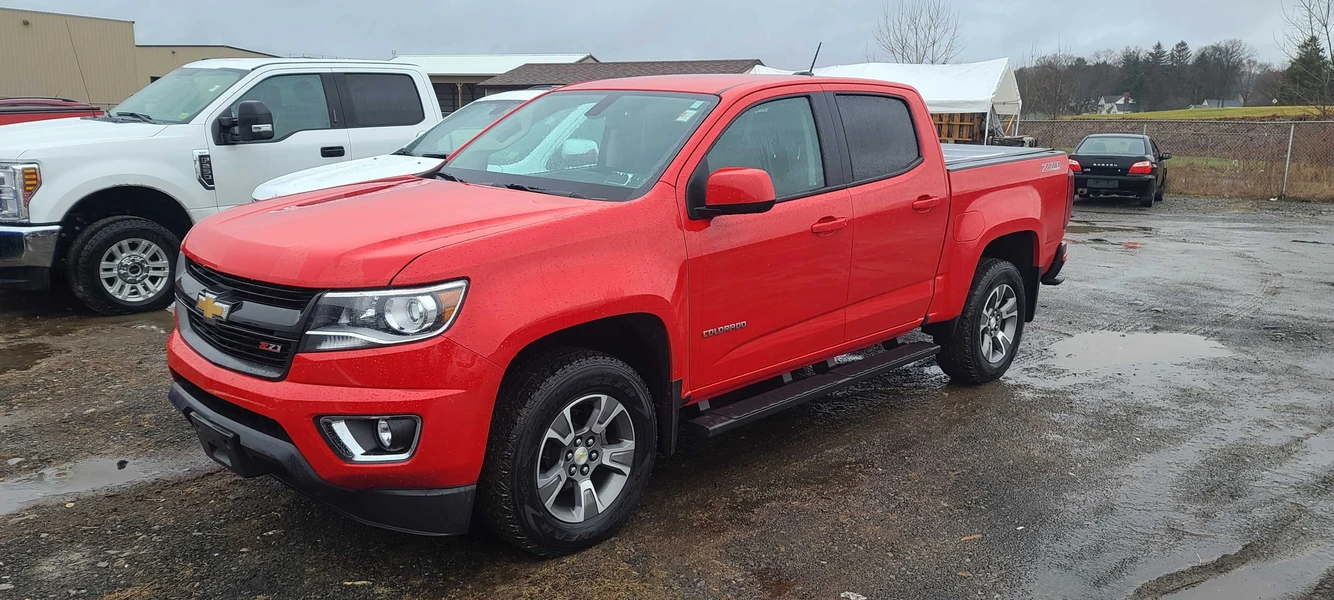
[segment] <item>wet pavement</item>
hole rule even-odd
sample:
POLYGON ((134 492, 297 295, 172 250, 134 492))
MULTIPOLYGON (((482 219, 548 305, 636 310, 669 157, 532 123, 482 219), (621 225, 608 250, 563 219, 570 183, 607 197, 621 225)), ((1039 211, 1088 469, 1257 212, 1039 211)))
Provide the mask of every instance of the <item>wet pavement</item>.
POLYGON ((904 369, 711 441, 686 443, 681 454, 660 462, 636 515, 615 539, 577 556, 535 561, 482 532, 458 540, 419 538, 375 530, 338 517, 270 479, 242 480, 207 463, 186 424, 171 409, 162 346, 172 321, 167 313, 110 319, 89 317, 66 295, 0 293, 0 598, 325 598, 1172 598, 1334 598, 1334 249, 1334 207, 1173 198, 1149 212, 1111 199, 1077 204, 1066 284, 1042 290, 1038 319, 1027 328, 1015 366, 1000 383, 974 388, 951 386, 932 363, 904 369))

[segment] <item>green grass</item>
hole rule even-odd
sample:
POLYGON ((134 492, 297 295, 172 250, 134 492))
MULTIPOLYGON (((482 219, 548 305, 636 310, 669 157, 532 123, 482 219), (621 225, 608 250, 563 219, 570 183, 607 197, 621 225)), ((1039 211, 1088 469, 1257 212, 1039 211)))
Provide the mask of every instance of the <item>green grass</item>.
POLYGON ((1318 115, 1318 109, 1310 106, 1279 106, 1275 107, 1253 107, 1214 109, 1186 109, 1115 115, 1081 115, 1065 118, 1077 120, 1201 120, 1273 118, 1306 118, 1318 115))

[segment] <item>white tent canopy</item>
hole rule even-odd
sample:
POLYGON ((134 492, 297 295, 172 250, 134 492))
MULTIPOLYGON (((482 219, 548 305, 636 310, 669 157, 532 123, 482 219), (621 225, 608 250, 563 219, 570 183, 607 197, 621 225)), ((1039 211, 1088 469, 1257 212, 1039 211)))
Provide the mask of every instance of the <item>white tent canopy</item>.
MULTIPOLYGON (((922 95, 931 113, 988 113, 994 111, 997 115, 1016 116, 1021 112, 1022 102, 1014 73, 1007 58, 976 63, 936 65, 886 63, 865 63, 815 68, 814 74, 818 76, 859 78, 900 83, 912 86, 922 95)), ((751 72, 757 74, 792 74, 792 72, 757 65, 751 72)))

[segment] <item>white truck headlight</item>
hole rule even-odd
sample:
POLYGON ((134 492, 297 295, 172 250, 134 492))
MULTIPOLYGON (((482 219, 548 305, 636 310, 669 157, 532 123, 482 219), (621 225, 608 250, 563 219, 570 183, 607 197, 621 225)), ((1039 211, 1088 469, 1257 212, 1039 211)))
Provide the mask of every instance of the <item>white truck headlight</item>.
POLYGON ((35 164, 0 164, 0 221, 9 222, 27 221, 28 217, 28 209, 30 201, 41 185, 41 177, 40 168, 35 164))
POLYGON ((360 349, 419 341, 441 334, 451 326, 460 309, 467 291, 467 280, 459 280, 428 287, 378 290, 359 292, 328 292, 318 299, 300 348, 304 352, 360 349))

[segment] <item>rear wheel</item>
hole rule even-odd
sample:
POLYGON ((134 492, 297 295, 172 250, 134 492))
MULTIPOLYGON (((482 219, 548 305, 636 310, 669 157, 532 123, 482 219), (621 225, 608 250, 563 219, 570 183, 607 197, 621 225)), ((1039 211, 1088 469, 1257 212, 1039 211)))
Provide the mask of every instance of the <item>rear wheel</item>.
POLYGON ((1155 194, 1157 193, 1151 191, 1140 197, 1140 207, 1153 207, 1155 200, 1155 194))
POLYGON ((118 216, 98 221, 85 228, 72 242, 67 258, 67 276, 70 289, 89 308, 107 316, 165 309, 172 301, 173 270, 179 248, 179 240, 168 230, 155 222, 138 217, 118 216))
POLYGON ((1014 358, 1022 336, 1025 320, 1026 300, 1024 283, 1019 271, 1011 262, 986 257, 981 261, 962 313, 949 335, 933 335, 934 342, 942 347, 937 359, 939 366, 956 383, 979 384, 993 381, 1001 377, 1008 369, 1014 358))
POLYGON ((586 549, 610 537, 629 517, 649 479, 656 453, 656 424, 652 401, 646 385, 632 368, 612 356, 590 350, 564 349, 546 353, 521 366, 518 375, 504 385, 498 401, 480 489, 483 513, 493 529, 506 540, 534 554, 551 557, 586 549))
POLYGON ((1161 185, 1158 188, 1154 196, 1155 202, 1159 202, 1163 201, 1165 194, 1167 186, 1166 180, 1165 179, 1161 185))

